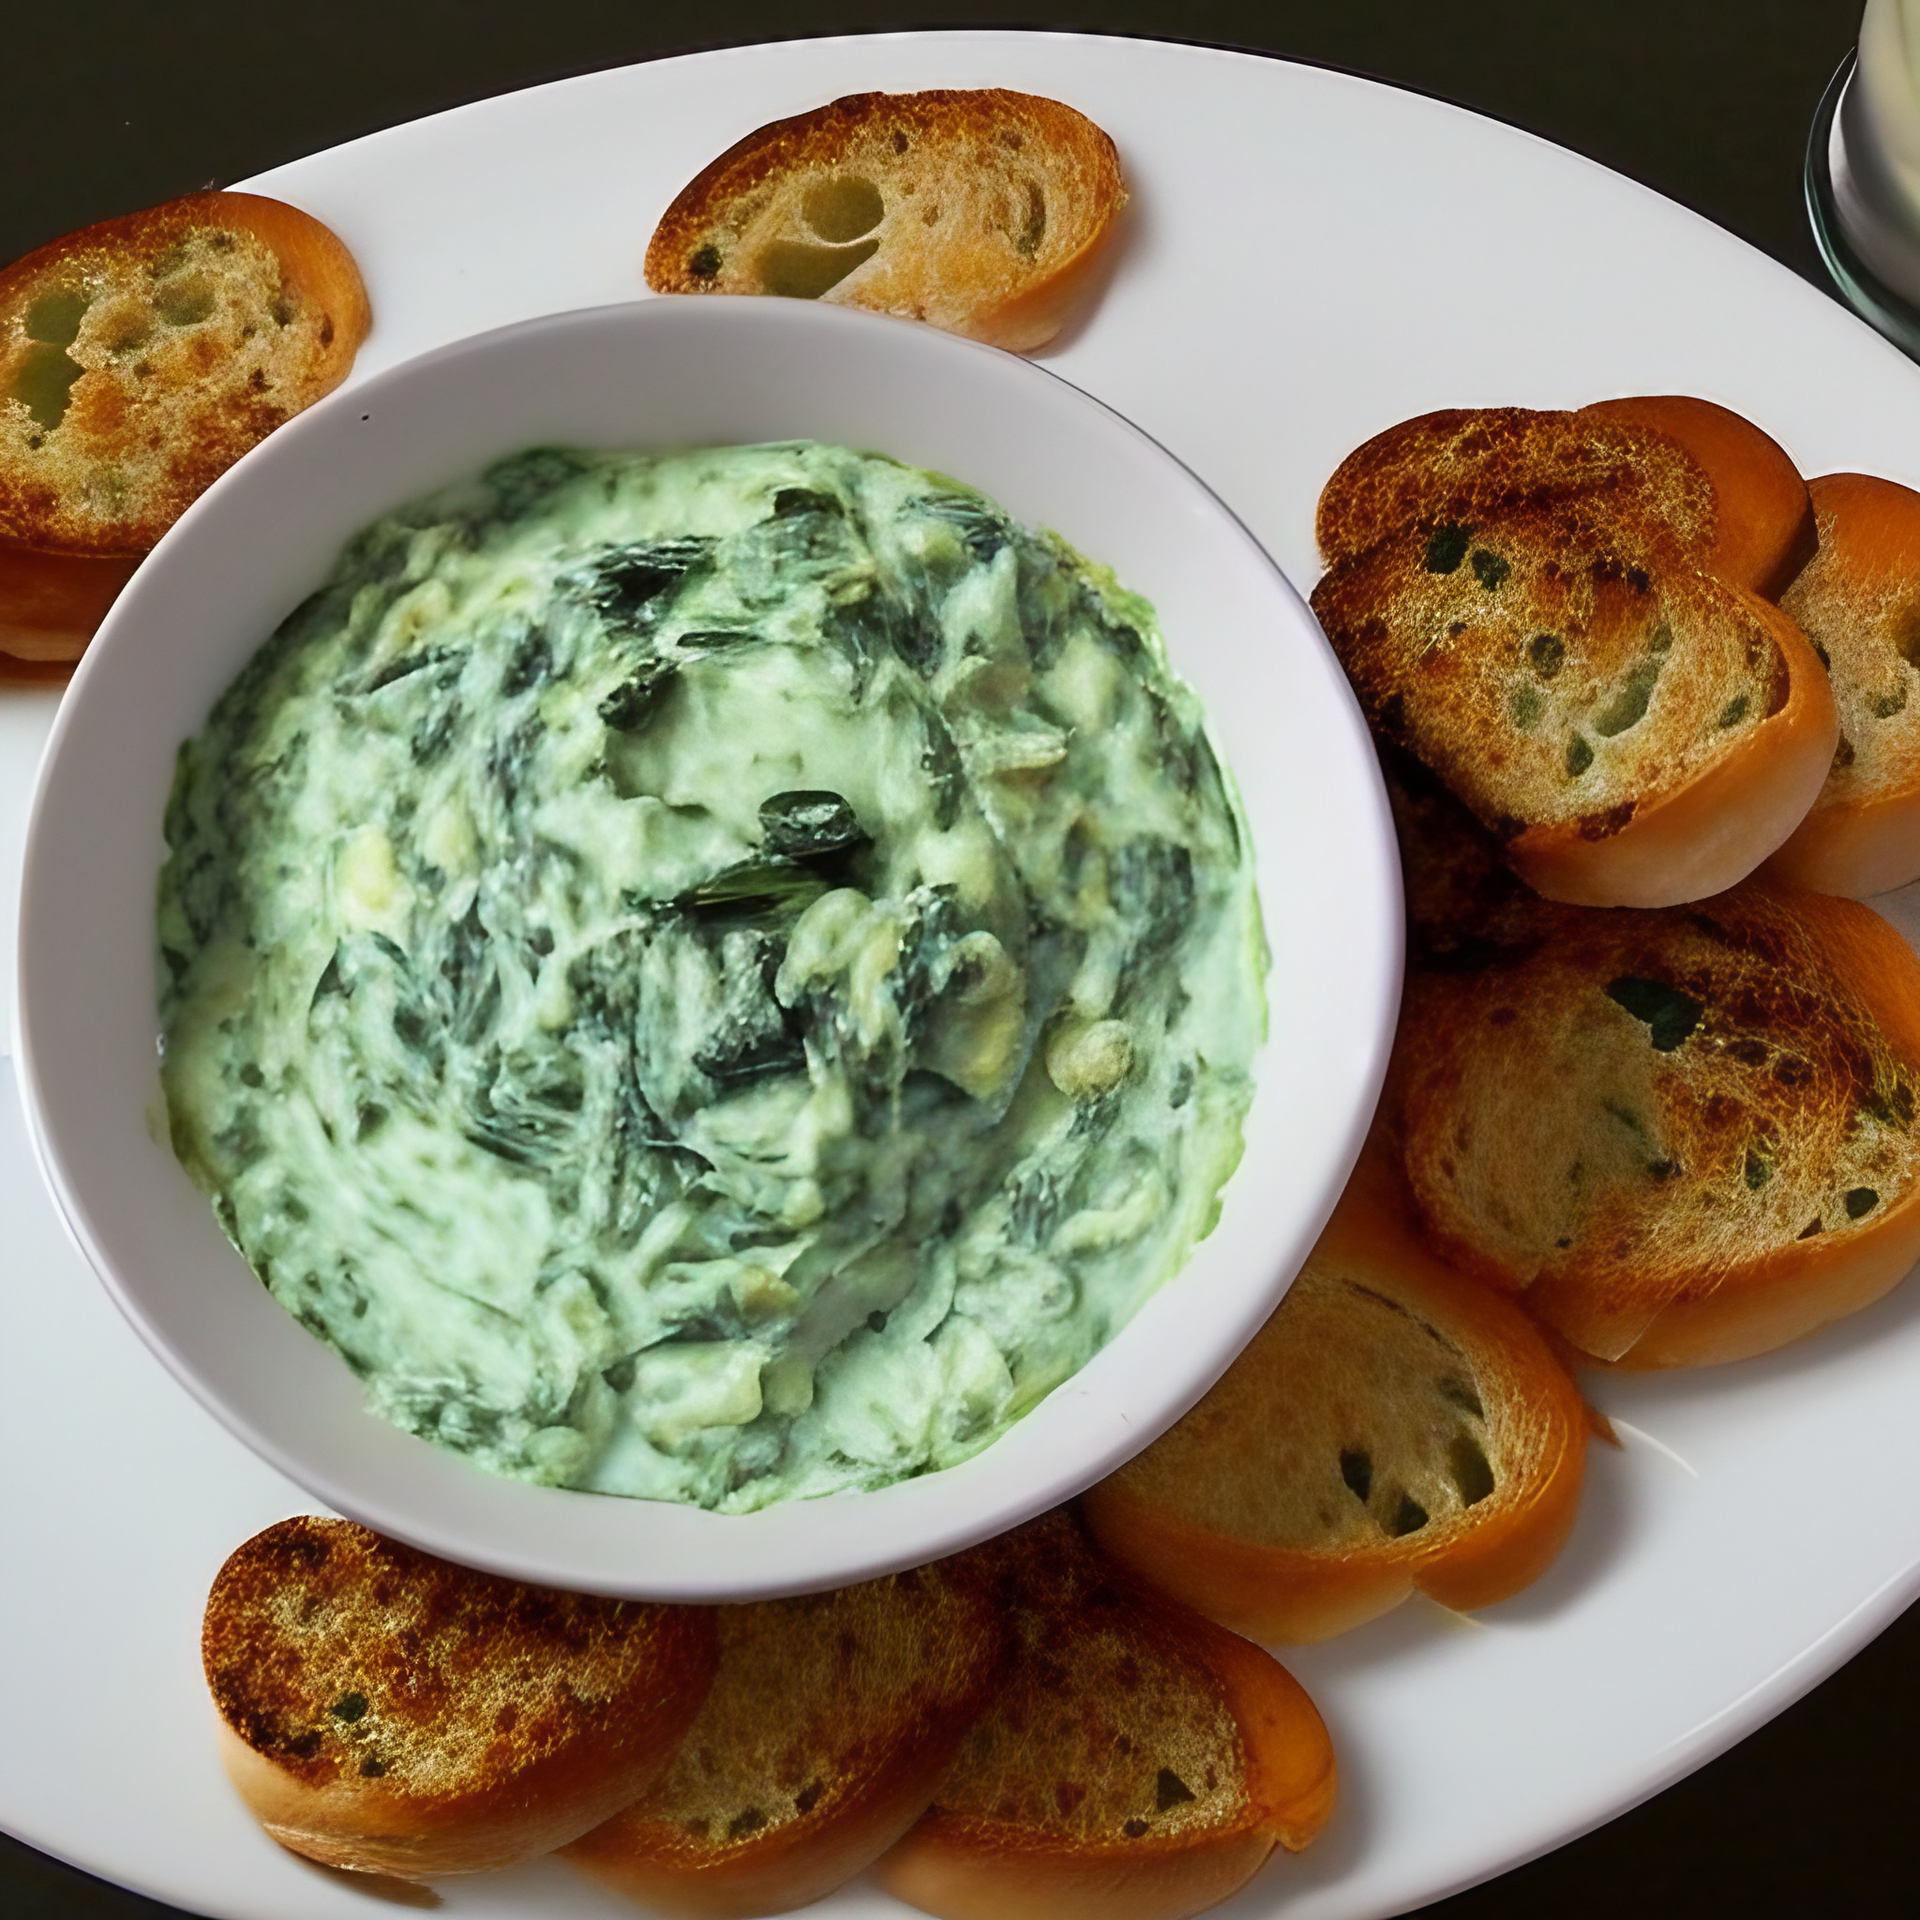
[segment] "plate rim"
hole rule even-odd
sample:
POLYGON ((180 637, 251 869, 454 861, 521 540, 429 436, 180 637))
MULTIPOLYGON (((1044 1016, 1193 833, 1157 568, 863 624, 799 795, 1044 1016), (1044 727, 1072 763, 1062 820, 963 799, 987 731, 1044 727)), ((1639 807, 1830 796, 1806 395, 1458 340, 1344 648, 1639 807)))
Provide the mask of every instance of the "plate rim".
MULTIPOLYGON (((1788 282, 1825 301, 1825 295, 1786 266, 1684 203, 1532 130, 1434 94, 1334 65, 1249 49, 1133 34, 1084 33, 1061 30, 947 29, 874 35, 814 35, 699 50, 561 77, 464 103, 366 134, 255 175, 239 185, 267 188, 274 175, 323 157, 469 111, 517 93, 593 80, 614 72, 684 61, 706 61, 783 45, 884 40, 900 43, 987 41, 1023 37, 1070 43, 1091 40, 1128 42, 1156 50, 1187 52, 1320 72, 1380 94, 1403 94, 1490 126, 1607 178, 1614 191, 1623 185, 1657 204, 1668 217, 1677 212, 1770 265, 1788 282)), ((1553 1824, 1541 1839, 1466 1877, 1433 1885, 1417 1897, 1420 1905, 1494 1876, 1591 1831, 1709 1760, 1820 1682, 1877 1633, 1899 1609, 1892 1596, 1920 1592, 1920 1557, 1916 1557, 1766 1678, 1702 1720, 1687 1736, 1667 1743, 1659 1769, 1645 1775, 1626 1798, 1616 1798, 1579 1825, 1553 1824)))

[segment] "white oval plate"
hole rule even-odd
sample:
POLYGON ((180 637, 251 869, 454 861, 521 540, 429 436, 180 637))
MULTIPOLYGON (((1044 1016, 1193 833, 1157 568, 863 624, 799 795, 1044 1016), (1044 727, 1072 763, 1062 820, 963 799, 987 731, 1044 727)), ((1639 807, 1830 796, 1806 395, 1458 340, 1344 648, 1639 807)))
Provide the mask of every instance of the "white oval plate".
MULTIPOLYGON (((1920 483, 1920 373, 1808 284, 1691 214, 1585 160, 1443 105, 1335 74, 1251 57, 1113 39, 956 33, 803 43, 700 56, 540 88, 382 134, 250 182, 296 201, 337 227, 364 265, 378 315, 361 374, 483 326, 636 294, 643 243, 668 197, 713 154, 758 123, 858 89, 1002 83, 1068 99, 1114 133, 1134 186, 1131 236, 1104 304, 1049 364, 1144 426, 1217 489, 1303 587, 1315 574, 1310 517, 1319 483, 1348 449, 1385 423, 1446 403, 1573 404, 1615 392, 1696 391, 1749 411, 1813 473, 1852 466, 1920 483)), ((1587 1500, 1570 1549, 1535 1589, 1469 1625, 1410 1607, 1336 1643, 1288 1656, 1327 1714, 1343 1763, 1342 1807, 1312 1851, 1273 1863, 1224 1913, 1239 1920, 1374 1920, 1439 1898, 1590 1828, 1710 1758, 1822 1678, 1920 1592, 1920 1511, 1887 1495, 1886 1464, 1920 1457, 1920 1289, 1776 1358, 1688 1377, 1594 1380, 1593 1396, 1624 1424, 1625 1452, 1595 1448, 1587 1500)), ((227 1436, 152 1361, 64 1240, 12 1112, 0 1113, 0 1338, 13 1361, 0 1408, 0 1682, 28 1739, 0 1743, 0 1820, 28 1840, 133 1887, 232 1920, 365 1920, 364 1897, 281 1854, 253 1828, 219 1777, 197 1665, 198 1608, 217 1563, 246 1533, 303 1504, 298 1493, 227 1436)), ((451 1914, 609 1919, 631 1913, 552 1863, 445 1889, 451 1914)), ((876 1920, 905 1911, 859 1884, 813 1910, 828 1920, 876 1920)))

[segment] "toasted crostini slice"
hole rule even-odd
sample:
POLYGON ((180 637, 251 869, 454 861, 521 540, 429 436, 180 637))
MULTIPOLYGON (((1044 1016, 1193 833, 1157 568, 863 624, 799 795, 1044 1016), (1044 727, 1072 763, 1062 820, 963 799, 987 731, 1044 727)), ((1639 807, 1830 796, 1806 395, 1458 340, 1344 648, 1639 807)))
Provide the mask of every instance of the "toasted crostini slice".
POLYGON ((1808 486, 1783 448, 1755 424, 1731 409, 1694 396, 1630 396, 1589 405, 1573 415, 1575 422, 1599 420, 1632 424, 1663 433, 1686 449, 1710 477, 1715 494, 1714 543, 1701 565, 1721 580, 1776 600, 1814 555, 1818 540, 1808 486))
POLYGON ((1578 1390, 1536 1325, 1488 1285, 1444 1268, 1417 1243, 1379 1173, 1364 1160, 1353 1187, 1275 1314, 1209 1394, 1162 1438, 1083 1497, 1088 1519, 1100 1543, 1179 1598, 1234 1630, 1266 1643, 1319 1641, 1387 1612, 1418 1590, 1454 1609, 1475 1609, 1509 1597, 1542 1573, 1564 1544, 1578 1509, 1590 1421, 1578 1390))
POLYGON ((994 1591, 962 1560, 814 1596, 719 1609, 720 1662, 714 1685, 672 1764, 640 1800, 565 1850, 565 1858, 610 1888, 660 1912, 704 1916, 758 1915, 784 1911, 816 1900, 871 1864, 924 1812, 962 1737, 999 1679, 1007 1638, 1006 1612, 994 1591))
POLYGON ((1538 893, 1593 905, 1663 906, 1714 894, 1744 878, 1794 831, 1826 777, 1839 727, 1825 673, 1802 632, 1774 604, 1625 539, 1609 516, 1579 501, 1421 532, 1409 527, 1326 574, 1312 603, 1377 735, 1423 761, 1502 843, 1505 859, 1538 893))
POLYGON ((371 322, 364 286, 347 248, 324 225, 283 202, 251 194, 209 191, 106 222, 51 242, 0 270, 0 650, 42 663, 75 658, 136 562, 199 493, 249 447, 344 379, 371 322))
POLYGON ((1512 407, 1441 410, 1391 426, 1349 454, 1325 485, 1318 502, 1315 534, 1327 567, 1351 561, 1389 538, 1411 532, 1425 540, 1449 529, 1470 531, 1515 511, 1580 508, 1644 556, 1662 554, 1704 566, 1715 548, 1717 512, 1713 479, 1703 464, 1672 435, 1632 420, 1512 407))
POLYGON ((1920 515, 1920 493, 1895 482, 1858 474, 1835 474, 1810 483, 1820 531, 1819 551, 1782 600, 1827 665, 1840 718, 1840 742, 1824 784, 1809 814, 1768 863, 1768 874, 1818 891, 1860 898, 1920 879, 1920 515))
POLYGON ((1626 914, 1560 909, 1550 935, 1521 957, 1501 956, 1478 968, 1410 975, 1390 1076, 1391 1112, 1409 1188, 1429 1242, 1450 1262, 1515 1291, 1551 1330, 1591 1357, 1636 1368, 1707 1364, 1769 1351, 1879 1298, 1920 1258, 1920 959, 1878 915, 1851 902, 1754 882, 1686 909, 1626 914))
POLYGON ((1255 1873, 1276 1845, 1298 1851, 1318 1834, 1334 1804, 1336 1762, 1323 1723, 1305 1692, 1269 1655, 1155 1590, 1092 1549, 1076 1516, 1061 1511, 1006 1537, 993 1551, 1013 1610, 1015 1642, 1000 1689, 968 1734, 929 1811, 879 1863, 876 1876, 890 1893, 947 1920, 1181 1920, 1229 1896, 1255 1873))
POLYGON ((894 314, 1016 351, 1033 351, 1055 336, 1087 293, 1126 197, 1113 141, 1087 117, 1054 100, 1000 89, 857 94, 752 132, 689 181, 662 217, 646 253, 645 280, 658 293, 785 294, 894 314))
POLYGON ((670 1759, 705 1695, 718 1656, 711 1609, 625 1603, 535 1588, 454 1566, 344 1521, 301 1516, 278 1523, 242 1545, 221 1568, 208 1598, 203 1631, 204 1671, 219 1713, 223 1761, 251 1811, 277 1842, 326 1866, 411 1879, 500 1867, 574 1840, 636 1798, 670 1759))

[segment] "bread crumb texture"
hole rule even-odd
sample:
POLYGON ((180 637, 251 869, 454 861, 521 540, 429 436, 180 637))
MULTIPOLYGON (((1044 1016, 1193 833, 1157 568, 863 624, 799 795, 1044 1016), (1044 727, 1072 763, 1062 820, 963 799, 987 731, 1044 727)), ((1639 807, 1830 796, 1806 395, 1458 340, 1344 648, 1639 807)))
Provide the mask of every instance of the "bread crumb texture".
POLYGON ((1147 1840, 1176 1843, 1263 1825, 1267 1810, 1250 1805, 1245 1747, 1226 1689, 1201 1647, 1140 1598, 1140 1590, 1088 1545, 1077 1520, 1062 1512, 1021 1529, 989 1549, 1013 1609, 1015 1645, 1000 1692, 970 1731, 926 1818, 939 1826, 971 1830, 980 1846, 1019 1846, 1032 1838, 1079 1847, 1125 1846, 1147 1840))
POLYGON ((1702 559, 1714 544, 1716 512, 1713 484, 1697 460, 1667 434, 1641 425, 1558 411, 1492 408, 1440 410, 1390 427, 1349 454, 1329 480, 1318 502, 1316 531, 1323 558, 1329 568, 1363 553, 1389 535, 1408 528, 1429 532, 1446 525, 1469 526, 1510 510, 1581 506, 1595 519, 1604 519, 1637 544, 1702 559))
POLYGON ((1316 531, 1328 568, 1312 600, 1377 736, 1422 760, 1503 841, 1534 828, 1572 829, 1584 840, 1606 840, 1659 800, 1684 791, 1789 701, 1792 670, 1760 609, 1712 571, 1719 508, 1713 479, 1677 439, 1648 425, 1602 415, 1499 408, 1437 412, 1390 428, 1349 455, 1321 493, 1316 531))
POLYGON ((1584 499, 1399 529, 1322 578, 1312 602, 1375 730, 1431 767, 1487 827, 1506 839, 1534 826, 1572 826, 1589 839, 1617 833, 1639 809, 1690 784, 1787 700, 1791 676, 1778 644, 1754 609, 1732 590, 1584 499))
POLYGON ((1804 629, 1827 666, 1841 725, 1841 740, 1818 807, 1870 800, 1920 787, 1920 633, 1920 493, 1890 481, 1845 473, 1810 482, 1819 532, 1820 548, 1781 600, 1783 609, 1804 629))
POLYGON ((347 1522, 296 1517, 245 1542, 222 1567, 209 1596, 202 1643, 207 1682, 224 1721, 248 1747, 307 1787, 377 1781, 382 1793, 443 1807, 496 1791, 587 1737, 607 1746, 610 1771, 620 1755, 622 1721, 634 1720, 642 1744, 657 1737, 651 1711, 676 1685, 708 1620, 703 1611, 621 1602, 531 1587, 453 1566, 347 1522))
POLYGON ((1022 351, 1045 342, 1065 318, 1053 300, 1089 266, 1126 199, 1114 143, 1093 121, 1056 101, 1000 89, 852 95, 750 134, 691 180, 664 214, 646 253, 646 283, 658 292, 764 294, 820 299, 910 318, 1022 351))
POLYGON ((1383 1287, 1379 1274, 1358 1271, 1324 1248, 1309 1259, 1280 1306, 1232 1368, 1188 1416, 1115 1476, 1120 1489, 1208 1530, 1264 1545, 1339 1553, 1400 1541, 1430 1551, 1474 1517, 1474 1509, 1532 1481, 1549 1429, 1533 1381, 1496 1346, 1444 1326, 1383 1287))
POLYGON ((1448 1257, 1516 1290, 1562 1335, 1598 1358, 1619 1358, 1665 1305, 1703 1299, 1805 1243, 1871 1232, 1913 1193, 1920 1150, 1914 1132, 1920 1073, 1910 1035, 1894 1038, 1875 1016, 1876 996, 1920 1002, 1920 969, 1866 908, 1749 884, 1689 907, 1630 913, 1543 907, 1532 950, 1410 977, 1393 1071, 1409 1182, 1424 1222, 1448 1257))
POLYGON ((714 1685, 674 1759, 658 1782, 604 1831, 668 1864, 705 1865, 766 1844, 795 1827, 831 1823, 849 1799, 884 1784, 889 1768, 910 1763, 925 1740, 950 1737, 954 1721, 974 1711, 995 1675, 1002 1642, 1002 1615, 981 1584, 957 1578, 936 1566, 818 1595, 720 1609, 720 1663, 714 1685))
POLYGON ((328 231, 292 209, 244 195, 204 194, 97 226, 39 249, 0 273, 0 533, 37 549, 93 555, 136 554, 150 548, 192 500, 239 456, 342 379, 368 326, 364 293, 346 251, 328 231))

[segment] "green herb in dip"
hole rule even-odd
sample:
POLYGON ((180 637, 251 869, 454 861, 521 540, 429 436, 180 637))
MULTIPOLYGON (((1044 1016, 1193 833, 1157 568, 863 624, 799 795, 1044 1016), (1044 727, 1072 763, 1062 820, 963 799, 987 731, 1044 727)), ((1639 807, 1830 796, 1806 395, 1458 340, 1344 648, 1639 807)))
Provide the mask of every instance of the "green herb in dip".
POLYGON ((164 1077, 175 1148, 262 1281, 356 1370, 377 1413, 502 1475, 730 1510, 899 1480, 974 1453, 1096 1352, 1206 1234, 1240 1147, 1266 964, 1244 824, 1188 689, 1168 672, 1150 608, 1099 568, 947 479, 843 448, 797 444, 646 456, 535 450, 369 528, 236 680, 179 760, 160 888, 164 1077))

